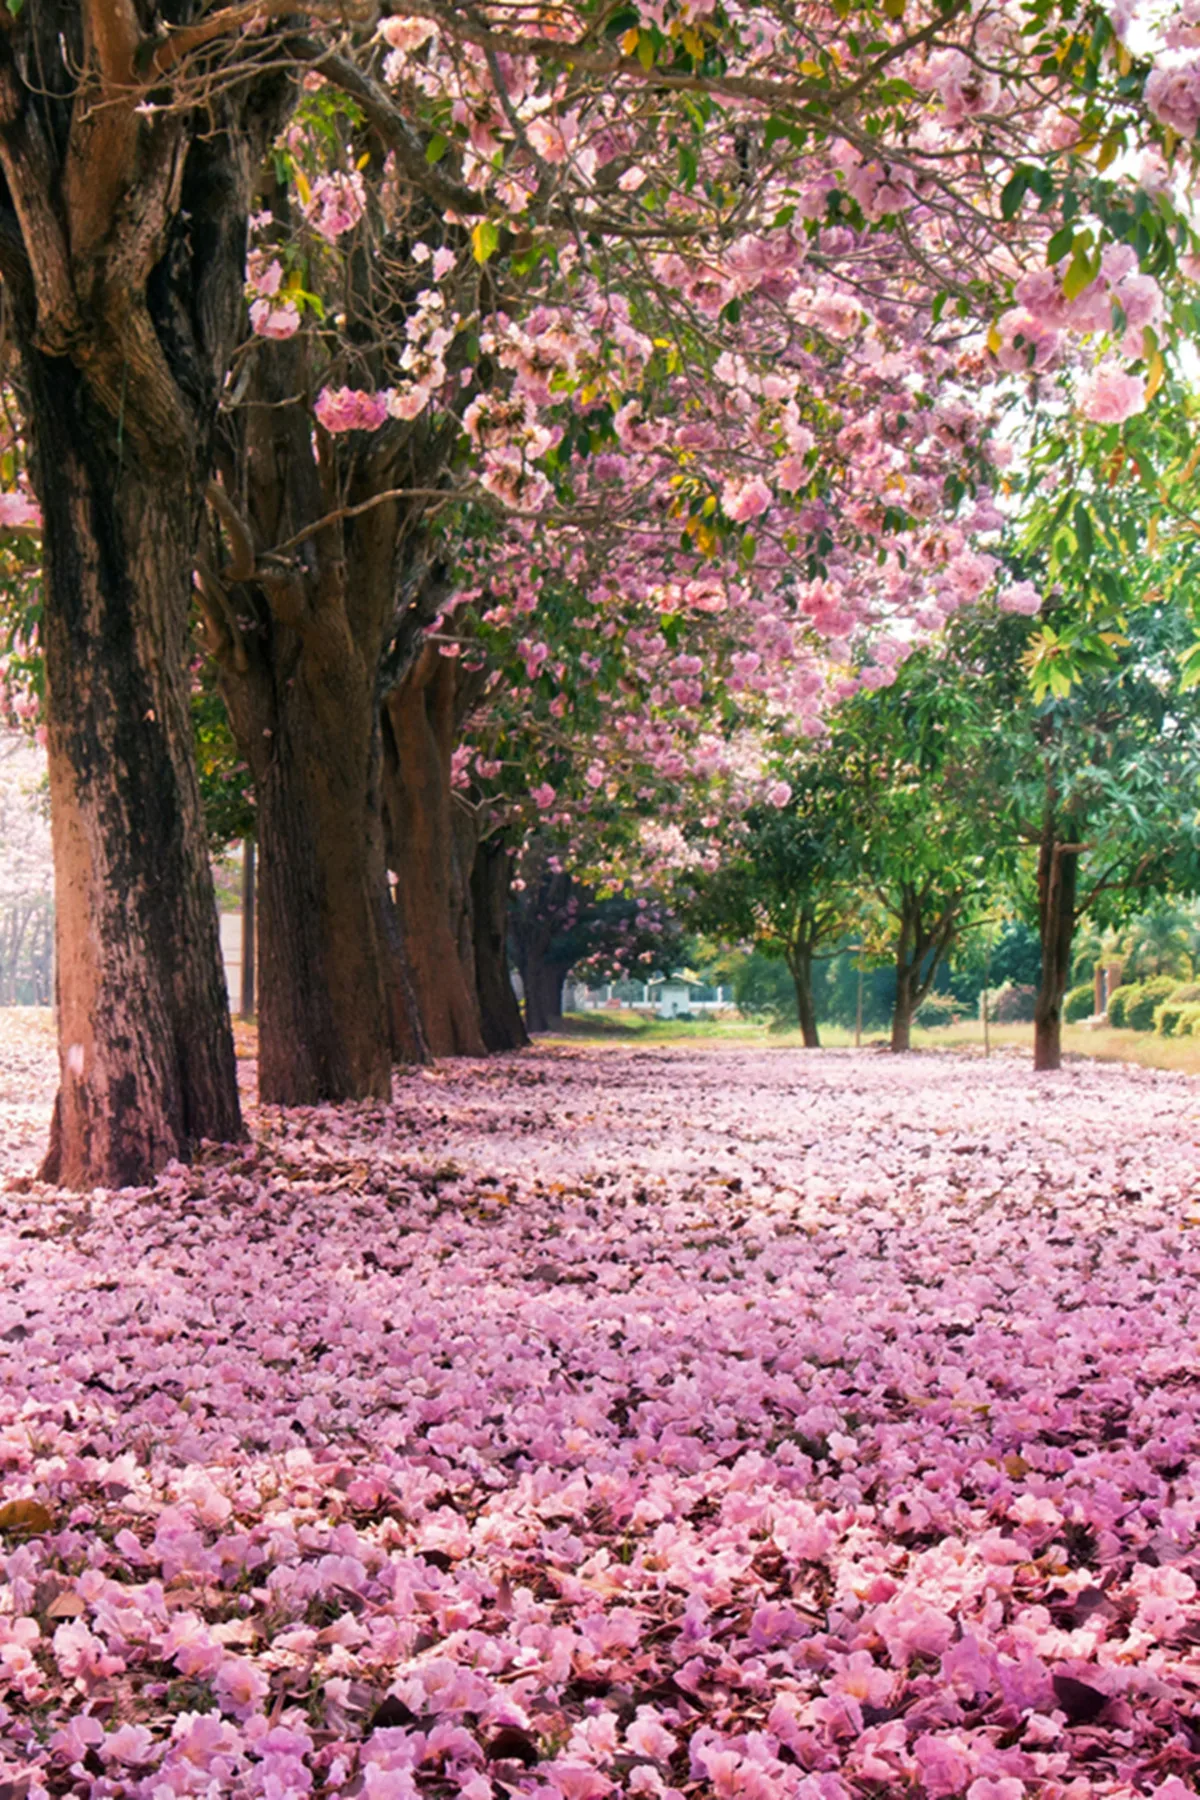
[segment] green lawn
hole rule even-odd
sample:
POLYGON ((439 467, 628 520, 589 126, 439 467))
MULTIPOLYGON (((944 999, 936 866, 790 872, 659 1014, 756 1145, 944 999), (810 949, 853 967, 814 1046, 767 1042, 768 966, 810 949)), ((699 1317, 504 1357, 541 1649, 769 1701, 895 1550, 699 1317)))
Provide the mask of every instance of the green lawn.
MULTIPOLYGON (((730 1045, 739 1043, 764 1049, 802 1047, 799 1031, 775 1031, 762 1024, 740 1019, 669 1021, 627 1012, 568 1014, 561 1032, 538 1040, 544 1042, 586 1041, 659 1045, 730 1045)), ((1146 1067, 1200 1074, 1200 1038, 1165 1039, 1153 1033, 1069 1025, 1064 1028, 1064 1050, 1068 1056, 1138 1064, 1146 1067)), ((983 1054, 983 1027, 979 1021, 965 1021, 957 1025, 928 1030, 914 1028, 913 1045, 917 1051, 956 1050, 983 1054)), ((996 1054, 1032 1056, 1032 1025, 990 1026, 990 1049, 996 1054)), ((824 1048, 853 1047, 854 1031, 826 1025, 820 1030, 824 1048)), ((887 1031, 864 1032, 864 1047, 887 1047, 887 1031)))

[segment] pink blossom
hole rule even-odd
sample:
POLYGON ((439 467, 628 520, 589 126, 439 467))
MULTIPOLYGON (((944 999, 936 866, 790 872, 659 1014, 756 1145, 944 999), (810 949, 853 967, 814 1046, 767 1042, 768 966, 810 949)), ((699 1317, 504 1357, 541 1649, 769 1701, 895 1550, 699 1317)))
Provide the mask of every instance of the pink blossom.
POLYGON ((548 783, 544 783, 531 790, 530 796, 536 806, 543 811, 547 810, 554 804, 556 797, 556 790, 548 783))
POLYGON ((400 14, 384 18, 378 28, 378 33, 393 50, 411 52, 421 47, 435 35, 436 27, 432 21, 414 16, 400 14))
POLYGON ((776 780, 766 790, 764 796, 765 803, 780 810, 787 805, 791 798, 793 789, 786 780, 776 780))
POLYGON ((1160 123, 1171 128, 1184 138, 1194 138, 1200 125, 1200 61, 1193 59, 1175 66, 1157 65, 1146 80, 1143 96, 1147 107, 1160 123))
POLYGON ((337 171, 323 175, 314 182, 304 209, 308 221, 321 236, 331 243, 353 227, 363 215, 365 208, 365 192, 361 174, 355 170, 348 173, 337 171))
POLYGON ((37 503, 24 494, 11 491, 0 493, 0 527, 41 529, 42 513, 37 503))
POLYGON ((728 480, 722 485, 721 496, 722 508, 728 518, 735 523, 747 523, 760 516, 770 508, 774 498, 768 485, 761 477, 755 476, 744 480, 728 480))
POLYGON ((388 396, 384 393, 373 394, 343 387, 322 389, 314 407, 315 416, 326 431, 336 434, 358 429, 377 430, 388 417, 388 396))
POLYGON ((256 335, 269 339, 286 340, 299 330, 301 323, 301 315, 295 303, 289 300, 280 305, 273 304, 270 299, 260 298, 253 301, 249 309, 250 324, 256 335))
POLYGON ((223 1661, 212 1681, 213 1690, 223 1711, 242 1721, 258 1710, 261 1702, 270 1690, 270 1679, 256 1664, 246 1658, 230 1656, 223 1661))
POLYGON ((1145 382, 1142 378, 1127 373, 1118 365, 1110 362, 1098 365, 1081 386, 1077 407, 1083 417, 1097 423, 1119 423, 1145 410, 1146 402, 1145 382))

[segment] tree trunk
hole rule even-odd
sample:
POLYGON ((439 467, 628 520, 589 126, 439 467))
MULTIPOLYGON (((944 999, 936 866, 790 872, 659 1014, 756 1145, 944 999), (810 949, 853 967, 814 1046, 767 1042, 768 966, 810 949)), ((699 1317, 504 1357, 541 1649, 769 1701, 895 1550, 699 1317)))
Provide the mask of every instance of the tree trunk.
POLYGON ((156 10, 123 8, 103 21, 109 53, 95 47, 96 10, 80 6, 27 6, 4 33, 0 60, 0 256, 9 318, 21 352, 21 402, 44 519, 43 643, 57 906, 57 989, 61 1083, 44 1174, 72 1186, 140 1184, 200 1139, 241 1136, 232 1035, 193 751, 184 650, 199 520, 215 422, 243 311, 247 216, 260 161, 293 99, 292 81, 278 63, 237 83, 207 85, 203 104, 141 109, 121 68, 127 31, 157 30, 156 10))
POLYGON ((493 1053, 527 1046, 529 1040, 513 988, 508 957, 508 907, 511 855, 501 836, 493 836, 478 843, 471 879, 476 984, 482 1033, 486 1048, 493 1053))
POLYGON ((295 630, 275 617, 248 647, 248 667, 241 676, 223 663, 220 680, 234 730, 254 777, 260 858, 258 877, 259 953, 258 961, 259 1091, 262 1101, 292 1105, 391 1095, 392 1031, 386 980, 387 952, 380 942, 376 900, 381 874, 370 863, 372 774, 375 743, 373 680, 344 629, 336 605, 304 612, 295 630))
POLYGON ((890 1049, 892 1053, 907 1053, 911 1048, 911 1029, 915 1005, 913 993, 913 973, 911 968, 898 960, 896 972, 897 982, 891 1028, 890 1049))
POLYGON ((240 1014, 245 1021, 253 1019, 256 1007, 256 961, 257 939, 256 912, 256 842, 248 836, 243 842, 242 897, 242 948, 240 1014))
POLYGON ((1042 967, 1034 1021, 1034 1068, 1042 1072, 1061 1069, 1062 1057, 1061 1035, 1063 998, 1068 987, 1074 929, 1079 853, 1058 842, 1052 824, 1044 831, 1039 849, 1038 892, 1042 967))
POLYGON ((469 886, 456 873, 451 762, 460 723, 457 662, 428 645, 384 702, 383 789, 388 865, 397 877, 395 898, 425 1037, 434 1056, 483 1055, 485 1047, 475 993, 474 974, 464 967, 460 946, 462 904, 469 886))
MULTIPOLYGON (((386 916, 387 888, 379 805, 378 671, 385 638, 393 623, 398 516, 395 502, 311 532, 285 566, 265 550, 314 525, 329 510, 328 475, 315 448, 311 417, 293 397, 307 388, 306 347, 298 341, 259 348, 251 406, 228 425, 221 451, 223 486, 210 491, 214 516, 225 533, 226 549, 212 529, 199 583, 207 634, 233 730, 255 781, 258 830, 258 993, 260 1098, 283 1105, 390 1096, 393 1057, 421 1053, 403 1005, 400 942, 386 916)), ((369 484, 375 467, 367 456, 354 466, 369 484)))
POLYGON ((795 950, 789 958, 789 968, 794 984, 798 1016, 805 1048, 820 1048, 820 1041, 812 990, 812 950, 795 950))
POLYGON ((56 888, 57 973, 61 1082, 43 1178, 73 1187, 142 1185, 171 1158, 188 1156, 199 1139, 231 1140, 241 1136, 235 1065, 215 905, 193 758, 184 637, 196 521, 194 488, 185 471, 123 457, 119 428, 91 405, 82 379, 70 362, 29 350, 24 358, 39 491, 45 514, 44 615, 48 742, 56 888))
POLYGON ((547 959, 539 944, 531 943, 526 946, 521 966, 522 980, 525 992, 525 1022, 529 1033, 559 1030, 563 1023, 562 988, 569 966, 547 959))

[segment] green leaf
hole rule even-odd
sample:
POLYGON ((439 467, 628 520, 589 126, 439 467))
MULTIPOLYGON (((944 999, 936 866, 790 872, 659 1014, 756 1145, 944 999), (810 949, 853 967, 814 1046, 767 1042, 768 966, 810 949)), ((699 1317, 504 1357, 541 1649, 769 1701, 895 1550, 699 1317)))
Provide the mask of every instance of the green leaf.
POLYGON ((1014 219, 1020 208, 1029 186, 1029 175, 1025 169, 1018 169, 1005 185, 1000 194, 1001 216, 1007 221, 1014 219))
POLYGON ((481 265, 485 264, 495 252, 499 244, 499 227, 491 220, 485 219, 478 222, 473 229, 471 235, 472 248, 474 259, 481 265))
POLYGON ((1076 251, 1063 279, 1063 295, 1068 300, 1074 300, 1088 288, 1099 273, 1100 261, 1099 253, 1091 257, 1082 249, 1076 251))
POLYGON ((1095 536, 1092 520, 1086 506, 1080 500, 1074 510, 1074 523, 1080 554, 1084 561, 1090 561, 1095 551, 1095 536))
POLYGON ((450 139, 441 133, 433 135, 426 147, 425 156, 426 163, 432 166, 437 164, 445 155, 450 146, 450 139))
POLYGON ((1046 261, 1048 265, 1056 264, 1071 251, 1074 241, 1074 226, 1069 224, 1064 226, 1051 236, 1046 248, 1046 261))

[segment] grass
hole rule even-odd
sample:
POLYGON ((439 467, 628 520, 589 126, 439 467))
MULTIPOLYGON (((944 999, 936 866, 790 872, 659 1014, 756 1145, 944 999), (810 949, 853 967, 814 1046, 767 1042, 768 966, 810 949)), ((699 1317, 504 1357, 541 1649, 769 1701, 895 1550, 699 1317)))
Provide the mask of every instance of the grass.
MULTIPOLYGON (((560 1032, 539 1038, 539 1042, 637 1043, 647 1045, 745 1046, 766 1049, 795 1049, 803 1046, 799 1030, 775 1030, 758 1021, 742 1019, 665 1020, 624 1011, 566 1015, 560 1032)), ((1147 1032, 1067 1025, 1063 1032, 1064 1054, 1069 1058, 1084 1058, 1200 1075, 1200 1038, 1169 1039, 1147 1032)), ((966 1020, 952 1026, 930 1029, 914 1028, 912 1042, 915 1051, 954 1050, 984 1054, 982 1022, 966 1020)), ((991 1053, 1032 1058, 1033 1029, 1031 1024, 993 1025, 988 1029, 991 1053)), ((840 1049, 854 1046, 854 1030, 829 1025, 820 1027, 823 1048, 840 1049)), ((864 1048, 886 1048, 889 1036, 884 1029, 863 1032, 864 1048)))

